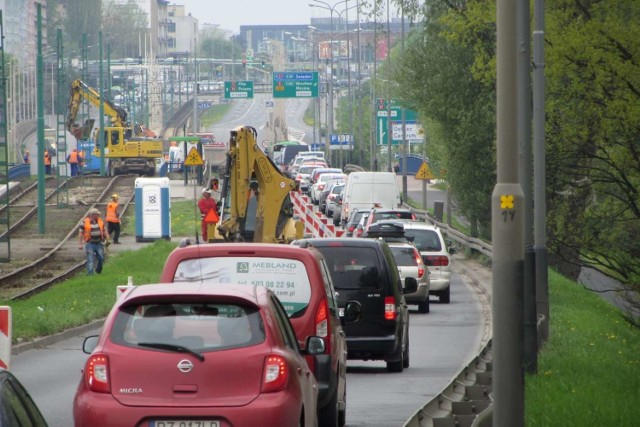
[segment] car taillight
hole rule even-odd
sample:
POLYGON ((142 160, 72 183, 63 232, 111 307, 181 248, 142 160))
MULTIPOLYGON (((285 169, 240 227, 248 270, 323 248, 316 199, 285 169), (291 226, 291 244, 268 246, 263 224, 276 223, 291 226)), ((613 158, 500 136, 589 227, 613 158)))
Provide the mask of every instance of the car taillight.
POLYGON ((321 301, 316 312, 315 319, 316 331, 316 335, 320 337, 327 337, 328 333, 328 307, 326 301, 321 301))
POLYGON ((386 320, 395 320, 397 314, 396 312, 395 297, 391 296, 389 297, 385 297, 384 302, 385 312, 384 316, 386 320))
POLYGON ((354 233, 353 232, 355 228, 355 226, 354 225, 350 225, 348 229, 349 234, 350 233, 354 233))
POLYGON ((109 366, 108 356, 99 354, 95 354, 90 356, 86 364, 84 374, 87 387, 92 391, 102 393, 110 393, 109 366))
POLYGON ((281 391, 286 387, 288 381, 289 369, 287 362, 282 356, 272 354, 266 357, 265 361, 263 382, 262 387, 262 392, 265 393, 281 391))
POLYGON ((428 266, 448 266, 449 264, 449 260, 447 256, 437 255, 433 256, 424 256, 423 259, 424 263, 428 266))
POLYGON ((324 190, 324 184, 319 184, 318 186, 318 190, 320 191, 324 190))
POLYGON ((298 174, 295 179, 298 181, 302 181, 302 175, 298 174))
POLYGON ((420 254, 417 249, 414 249, 414 257, 416 261, 416 263, 418 267, 418 278, 421 279, 424 275, 425 272, 424 265, 422 258, 420 254))

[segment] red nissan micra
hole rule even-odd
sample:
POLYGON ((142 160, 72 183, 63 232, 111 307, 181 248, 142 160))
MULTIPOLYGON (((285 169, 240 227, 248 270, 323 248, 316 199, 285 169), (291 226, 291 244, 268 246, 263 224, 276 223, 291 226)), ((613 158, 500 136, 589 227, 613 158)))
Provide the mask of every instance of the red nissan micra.
MULTIPOLYGON (((300 348, 305 349, 307 337, 312 336, 322 337, 326 350, 321 354, 307 354, 306 359, 319 387, 318 408, 319 423, 324 427, 342 427, 346 422, 346 365, 347 355, 346 340, 338 313, 335 290, 324 256, 314 248, 305 249, 290 245, 258 243, 217 243, 185 246, 175 249, 168 257, 161 275, 160 282, 195 282, 214 287, 219 283, 234 283, 241 287, 259 285, 271 289, 281 301, 294 328, 300 348)), ((348 323, 355 321, 346 316, 343 322, 348 323)), ((357 303, 352 303, 355 311, 360 307, 357 303)))
MULTIPOLYGON (((84 351, 90 353, 73 404, 75 426, 134 426, 157 427, 184 426, 215 427, 266 426, 317 426, 317 384, 300 351, 295 334, 284 308, 274 293, 264 287, 230 284, 207 286, 200 283, 180 283, 173 285, 145 285, 132 288, 121 297, 109 314, 100 336, 85 338, 84 351)), ((318 337, 308 337, 305 353, 323 353, 324 341, 318 337)))

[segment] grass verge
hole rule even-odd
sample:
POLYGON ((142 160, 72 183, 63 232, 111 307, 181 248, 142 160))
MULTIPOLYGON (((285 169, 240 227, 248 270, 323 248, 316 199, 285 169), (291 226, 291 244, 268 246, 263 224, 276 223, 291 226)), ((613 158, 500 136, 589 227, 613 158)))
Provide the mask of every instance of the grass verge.
POLYGON ((640 331, 623 320, 619 312, 607 302, 575 283, 550 270, 549 274, 550 336, 538 359, 538 375, 527 375, 525 388, 526 426, 628 426, 635 425, 640 414, 637 398, 640 387, 640 331))
POLYGON ((211 126, 221 120, 227 113, 231 107, 231 104, 217 104, 213 105, 208 109, 200 116, 200 120, 201 126, 207 128, 211 126))

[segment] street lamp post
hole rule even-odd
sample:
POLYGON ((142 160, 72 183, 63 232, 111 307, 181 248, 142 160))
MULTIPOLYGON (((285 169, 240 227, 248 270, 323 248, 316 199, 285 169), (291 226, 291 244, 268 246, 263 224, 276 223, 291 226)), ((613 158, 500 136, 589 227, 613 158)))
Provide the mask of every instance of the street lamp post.
POLYGON ((337 1, 332 7, 330 4, 320 0, 310 0, 316 3, 309 3, 309 7, 316 7, 328 10, 330 11, 330 57, 329 80, 329 99, 327 127, 327 143, 325 147, 326 154, 330 159, 330 137, 333 133, 334 114, 333 107, 333 32, 333 14, 339 4, 346 3, 350 0, 337 1))

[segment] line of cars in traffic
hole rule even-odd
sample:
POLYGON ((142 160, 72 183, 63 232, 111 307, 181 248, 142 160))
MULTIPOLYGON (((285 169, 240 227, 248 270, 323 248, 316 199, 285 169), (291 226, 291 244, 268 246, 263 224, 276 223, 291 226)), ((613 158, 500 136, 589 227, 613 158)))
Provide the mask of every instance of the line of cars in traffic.
POLYGON ((369 209, 366 238, 300 239, 289 245, 246 243, 182 245, 168 256, 158 285, 146 285, 130 288, 114 305, 99 336, 87 337, 82 348, 88 356, 73 404, 75 425, 145 425, 159 427, 175 425, 198 425, 204 427, 253 426, 258 418, 263 426, 345 426, 347 405, 346 367, 348 359, 385 361, 388 372, 400 372, 410 367, 409 304, 417 304, 419 313, 429 313, 429 291, 439 292, 440 302, 449 302, 449 253, 438 229, 405 217, 403 209, 369 209))

